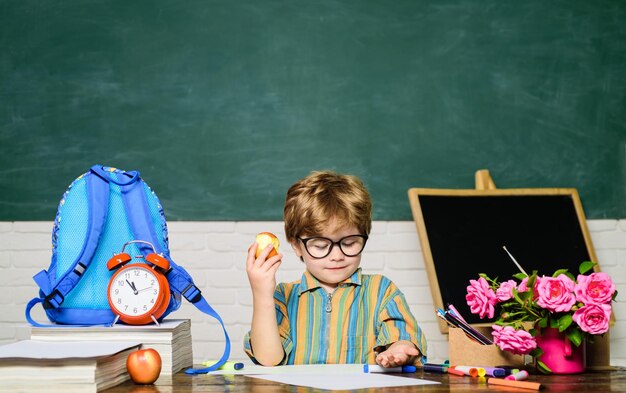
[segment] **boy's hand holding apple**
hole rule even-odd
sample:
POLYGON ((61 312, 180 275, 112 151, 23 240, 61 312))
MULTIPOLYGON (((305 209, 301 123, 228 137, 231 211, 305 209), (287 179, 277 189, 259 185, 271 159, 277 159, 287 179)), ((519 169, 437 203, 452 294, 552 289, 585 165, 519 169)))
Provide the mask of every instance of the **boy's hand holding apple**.
POLYGON ((246 266, 247 273, 252 290, 254 296, 266 296, 273 301, 273 297, 275 289, 276 283, 275 275, 282 261, 282 254, 278 253, 279 241, 277 237, 271 233, 267 232, 262 232, 257 235, 256 240, 249 248, 246 266))

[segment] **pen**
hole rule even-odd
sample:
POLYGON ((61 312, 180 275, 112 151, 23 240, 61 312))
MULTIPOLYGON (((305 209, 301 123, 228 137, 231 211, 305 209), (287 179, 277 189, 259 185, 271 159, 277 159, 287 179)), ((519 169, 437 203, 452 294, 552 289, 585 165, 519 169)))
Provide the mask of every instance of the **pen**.
POLYGON ((528 373, 526 370, 522 370, 515 373, 509 375, 504 378, 507 380, 516 380, 518 381, 527 379, 529 374, 528 373))
POLYGON ((457 370, 453 367, 449 367, 447 370, 448 373, 460 376, 465 376, 465 373, 463 371, 457 370))
MULTIPOLYGON (((222 366, 217 369, 222 370, 239 370, 244 368, 244 364, 240 362, 226 361, 222 366)), ((218 362, 215 360, 210 360, 200 363, 204 366, 208 367, 218 362)))
POLYGON ((506 374, 506 370, 502 368, 494 367, 484 367, 485 370, 487 375, 495 377, 504 377, 506 374))
POLYGON ((439 364, 437 364, 427 363, 423 365, 423 370, 427 372, 446 373, 448 369, 448 366, 439 364))
POLYGON ((378 365, 374 365, 364 364, 363 367, 363 372, 366 373, 413 373, 417 371, 417 367, 408 365, 395 367, 383 367, 378 365))
POLYGON ((476 367, 466 366, 454 366, 455 370, 463 372, 466 375, 468 375, 472 377, 477 377, 478 375, 478 370, 476 367))
POLYGON ((455 316, 462 321, 467 323, 465 320, 458 311, 452 304, 448 304, 448 309, 452 311, 453 315, 455 316))
POLYGON ((520 371, 519 368, 513 366, 503 365, 499 365, 495 367, 498 368, 504 369, 505 373, 505 376, 507 376, 515 373, 519 371, 520 371))

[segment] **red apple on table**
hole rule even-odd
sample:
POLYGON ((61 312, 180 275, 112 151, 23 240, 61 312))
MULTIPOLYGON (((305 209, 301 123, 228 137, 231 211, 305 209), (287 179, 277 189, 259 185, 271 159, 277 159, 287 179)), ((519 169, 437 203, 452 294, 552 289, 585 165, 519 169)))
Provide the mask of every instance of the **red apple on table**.
POLYGON ((162 360, 158 352, 155 349, 149 348, 138 350, 129 354, 126 363, 127 370, 134 383, 141 384, 153 384, 159 377, 162 366, 162 360))
POLYGON ((256 242, 258 244, 255 257, 259 258, 258 257, 264 249, 268 246, 272 246, 273 248, 267 257, 269 258, 278 254, 279 247, 280 243, 278 238, 272 233, 268 232, 260 232, 256 237, 256 242))

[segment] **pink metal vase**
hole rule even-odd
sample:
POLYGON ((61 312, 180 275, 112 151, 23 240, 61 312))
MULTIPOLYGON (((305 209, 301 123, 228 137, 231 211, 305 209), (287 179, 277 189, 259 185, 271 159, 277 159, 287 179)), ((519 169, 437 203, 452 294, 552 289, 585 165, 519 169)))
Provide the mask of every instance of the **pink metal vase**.
POLYGON ((538 359, 551 369, 553 374, 573 374, 585 372, 585 341, 578 348, 573 344, 564 333, 560 333, 557 328, 542 328, 536 338, 537 344, 544 352, 538 359))

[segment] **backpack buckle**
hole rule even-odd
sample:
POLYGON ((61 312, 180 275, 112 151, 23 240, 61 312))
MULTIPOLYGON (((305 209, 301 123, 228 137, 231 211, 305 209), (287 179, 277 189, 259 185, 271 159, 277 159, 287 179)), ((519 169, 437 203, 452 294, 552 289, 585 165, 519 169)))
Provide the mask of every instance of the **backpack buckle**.
POLYGON ((201 296, 201 291, 192 283, 190 283, 181 293, 189 302, 194 303, 195 303, 200 300, 201 296), (187 292, 190 291, 189 295, 187 292))
POLYGON ((43 308, 46 309, 51 309, 58 308, 64 300, 64 296, 60 293, 58 289, 54 289, 54 291, 44 298, 43 304, 43 308))

